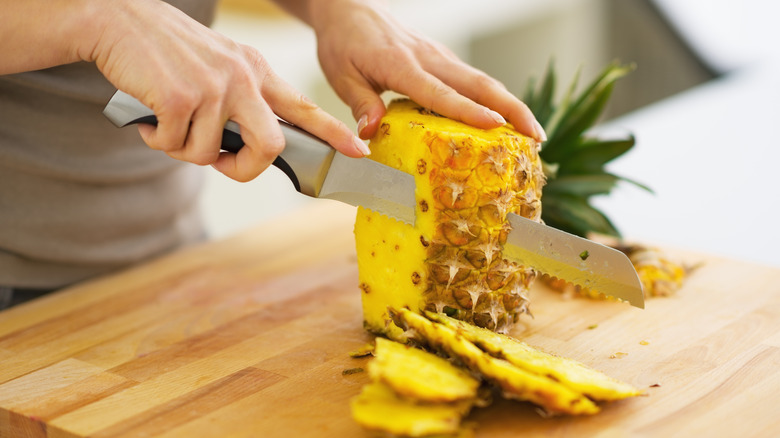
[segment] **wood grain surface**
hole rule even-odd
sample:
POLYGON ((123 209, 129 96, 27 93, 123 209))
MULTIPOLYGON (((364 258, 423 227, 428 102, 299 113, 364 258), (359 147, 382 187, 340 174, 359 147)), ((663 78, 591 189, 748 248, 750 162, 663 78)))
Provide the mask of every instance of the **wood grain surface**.
MULTIPOLYGON (((369 437, 350 417, 349 401, 367 381, 366 373, 342 374, 343 370, 364 367, 367 360, 348 356, 372 338, 363 332, 352 231, 355 210, 329 201, 317 202, 291 216, 259 226, 232 238, 197 246, 0 313, 0 437, 369 437)), ((620 304, 564 297, 537 284, 533 290, 532 318, 524 318, 511 334, 544 350, 578 360, 646 390, 647 396, 605 405, 598 416, 545 418, 529 403, 499 401, 468 416, 477 437, 624 436, 780 436, 780 269, 670 249, 676 259, 703 264, 675 297, 650 299, 644 311, 620 304)))

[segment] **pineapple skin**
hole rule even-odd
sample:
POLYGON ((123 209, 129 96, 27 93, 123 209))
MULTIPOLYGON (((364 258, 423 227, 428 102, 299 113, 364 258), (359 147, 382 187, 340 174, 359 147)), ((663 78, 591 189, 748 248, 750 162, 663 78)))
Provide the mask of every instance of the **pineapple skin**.
POLYGON ((642 391, 626 383, 613 378, 574 360, 549 354, 536 349, 523 342, 509 336, 492 332, 440 314, 433 314, 429 312, 425 315, 432 321, 439 323, 452 330, 487 353, 496 357, 500 357, 517 367, 538 375, 548 376, 574 390, 583 394, 592 400, 603 401, 614 401, 642 395, 642 391))
POLYGON ((502 390, 504 397, 532 402, 543 408, 552 414, 589 415, 598 413, 600 409, 596 404, 581 393, 545 374, 537 374, 517 366, 505 359, 493 356, 483 351, 457 331, 443 324, 435 322, 422 315, 406 309, 394 309, 392 313, 396 324, 407 329, 411 329, 416 341, 421 341, 431 348, 457 360, 472 371, 502 390))
POLYGON ((360 394, 351 400, 350 405, 353 419, 364 428, 393 436, 420 437, 438 435, 454 436, 460 431, 462 418, 472 409, 472 403, 469 399, 450 403, 422 403, 399 396, 390 387, 380 382, 374 381, 364 386, 360 394))
POLYGON ((541 191, 544 181, 538 143, 507 126, 490 130, 479 129, 436 115, 406 98, 391 103, 376 135, 370 141, 371 159, 413 175, 416 183, 416 221, 413 227, 367 209, 359 208, 355 226, 356 244, 365 329, 399 340, 402 331, 391 323, 388 307, 444 312, 461 320, 496 331, 507 331, 522 313, 528 311, 528 289, 535 276, 533 269, 508 262, 500 256, 509 231, 506 214, 512 212, 536 221, 541 221, 541 191))

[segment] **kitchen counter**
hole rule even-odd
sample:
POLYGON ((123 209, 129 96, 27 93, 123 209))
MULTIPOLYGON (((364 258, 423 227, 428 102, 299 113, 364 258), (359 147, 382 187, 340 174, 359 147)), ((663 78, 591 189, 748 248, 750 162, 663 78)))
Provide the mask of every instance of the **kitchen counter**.
MULTIPOLYGON (((363 331, 352 228, 355 209, 332 201, 317 201, 283 218, 254 227, 236 236, 197 246, 0 313, 0 436, 60 437, 109 436, 194 437, 369 437, 350 417, 349 401, 368 380, 366 373, 342 374, 343 370, 366 366, 367 359, 350 358, 349 353, 372 339, 363 331)), ((780 432, 776 406, 780 403, 780 269, 670 248, 667 253, 687 263, 702 263, 675 297, 648 299, 645 311, 622 304, 567 297, 535 284, 532 296, 534 318, 524 317, 511 334, 541 349, 578 360, 646 390, 646 396, 604 405, 602 413, 591 417, 544 417, 529 403, 500 401, 472 413, 467 420, 477 425, 476 437, 545 436, 777 436, 780 432)))

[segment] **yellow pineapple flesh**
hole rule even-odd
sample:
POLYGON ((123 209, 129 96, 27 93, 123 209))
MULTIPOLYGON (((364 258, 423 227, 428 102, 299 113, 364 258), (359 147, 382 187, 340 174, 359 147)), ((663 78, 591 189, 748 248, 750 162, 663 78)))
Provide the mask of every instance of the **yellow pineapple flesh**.
POLYGON ((398 339, 402 332, 390 322, 387 306, 441 312, 491 330, 506 331, 527 308, 529 286, 535 275, 532 269, 502 259, 502 250, 509 230, 506 216, 510 211, 539 222, 541 214, 541 189, 544 183, 538 143, 518 133, 508 126, 490 130, 482 130, 436 115, 406 98, 391 103, 376 135, 370 142, 370 158, 413 175, 416 183, 416 219, 413 227, 367 209, 359 208, 355 226, 356 245, 365 324, 368 330, 398 339))

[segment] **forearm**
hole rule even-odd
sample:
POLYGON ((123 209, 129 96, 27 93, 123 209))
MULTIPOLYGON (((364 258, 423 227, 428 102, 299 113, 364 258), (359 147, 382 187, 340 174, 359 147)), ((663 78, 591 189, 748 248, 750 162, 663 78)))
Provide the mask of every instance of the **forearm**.
POLYGON ((0 7, 3 12, 0 17, 0 75, 40 69, 79 61, 90 57, 103 23, 111 14, 104 1, 78 0, 0 0, 0 7))
POLYGON ((347 13, 353 11, 359 7, 368 6, 374 9, 385 9, 387 0, 273 0, 276 4, 289 13, 296 17, 316 30, 321 27, 333 22, 347 13))

